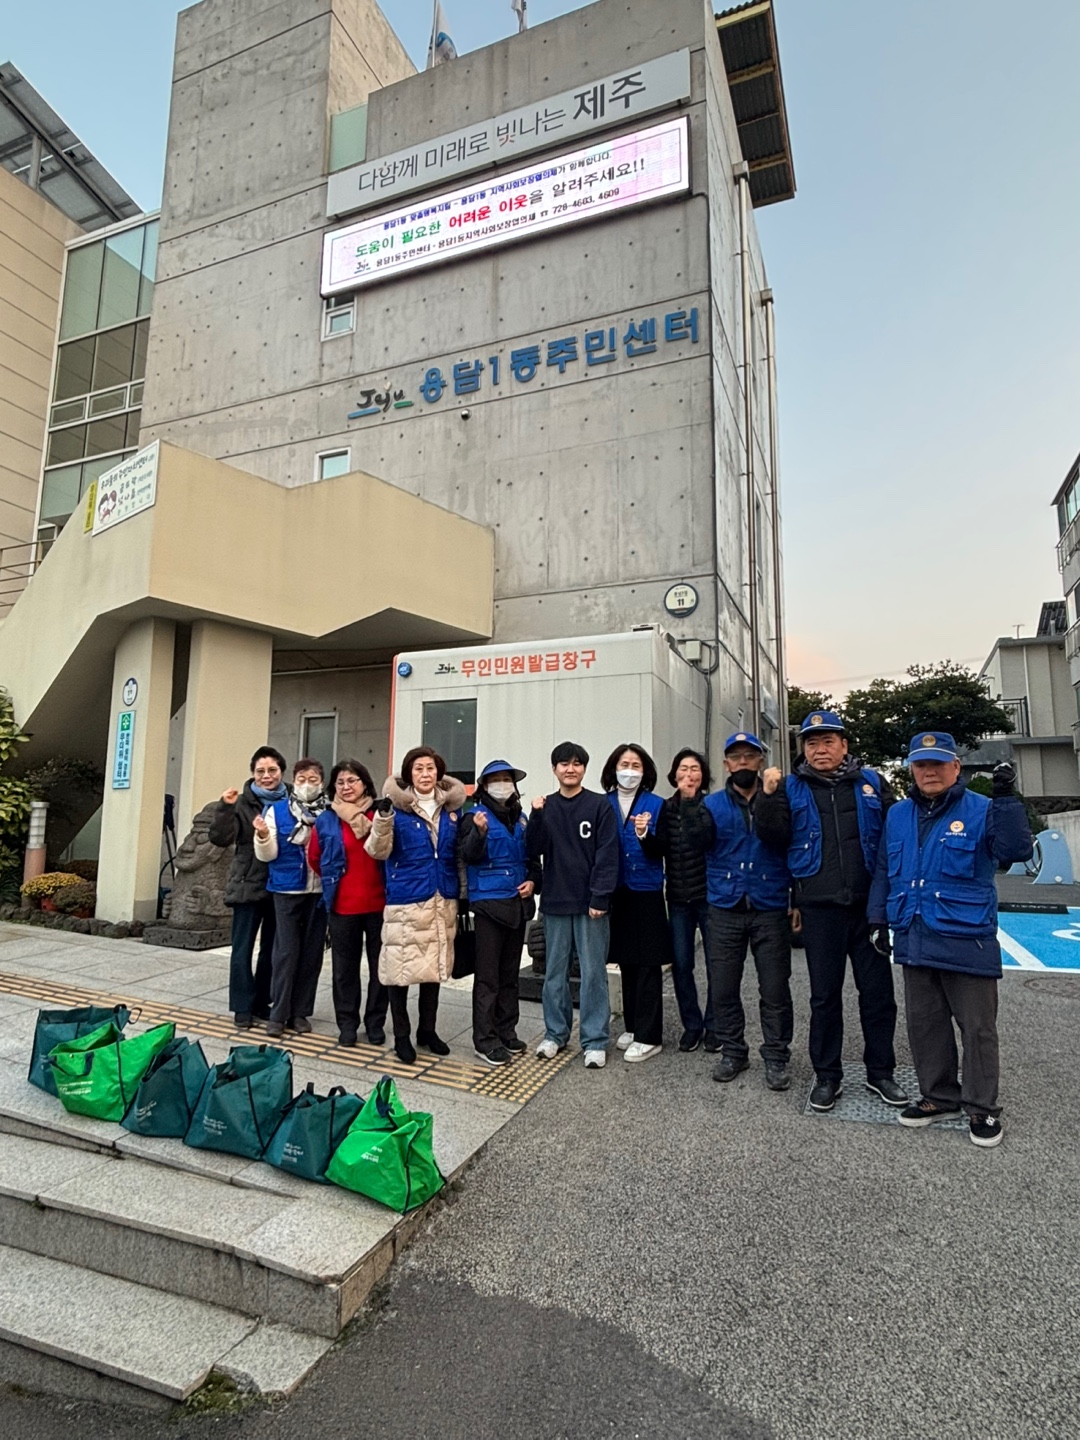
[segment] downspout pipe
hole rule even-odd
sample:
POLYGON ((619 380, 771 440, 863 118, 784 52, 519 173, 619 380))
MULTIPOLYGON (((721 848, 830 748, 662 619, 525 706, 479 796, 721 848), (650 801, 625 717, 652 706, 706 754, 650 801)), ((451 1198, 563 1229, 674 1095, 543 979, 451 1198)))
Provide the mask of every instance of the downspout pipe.
POLYGON ((742 303, 742 371, 744 407, 743 421, 745 466, 748 575, 749 659, 749 729, 756 735, 760 728, 760 693, 759 626, 757 580, 756 495, 754 457, 753 349, 752 344, 753 307, 749 243, 749 168, 744 160, 734 167, 738 196, 741 293, 742 303))
POLYGON ((780 768, 786 773, 789 768, 790 747, 786 742, 788 731, 786 665, 781 556, 779 485, 779 450, 774 301, 772 289, 766 288, 761 293, 761 301, 765 311, 769 429, 770 511, 771 522, 774 638, 780 730, 785 739, 777 755, 780 768))

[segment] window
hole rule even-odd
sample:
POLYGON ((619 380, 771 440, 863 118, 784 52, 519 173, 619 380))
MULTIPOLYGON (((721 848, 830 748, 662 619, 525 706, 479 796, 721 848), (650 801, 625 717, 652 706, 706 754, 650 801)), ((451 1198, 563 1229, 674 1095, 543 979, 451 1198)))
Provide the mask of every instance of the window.
POLYGON ((149 314, 152 302, 157 250, 158 221, 140 224, 89 244, 74 246, 69 252, 65 282, 60 331, 61 340, 123 323, 149 314))
POLYGON ((331 478, 348 473, 350 468, 350 449, 345 449, 323 452, 319 453, 316 458, 316 478, 320 480, 331 478))
POLYGON ((763 508, 760 499, 755 498, 754 518, 756 581, 759 605, 764 605, 766 600, 765 579, 765 532, 763 508))
POLYGON ((435 749, 445 760, 448 772, 466 784, 474 784, 476 775, 476 734, 477 700, 475 699, 424 702, 422 720, 422 743, 435 749))
POLYGON ((323 317, 323 340, 345 334, 352 333, 355 329, 355 314, 356 308, 355 295, 344 297, 332 297, 325 302, 323 317))
POLYGON ((315 758, 322 763, 327 781, 334 764, 336 755, 338 718, 335 711, 317 714, 304 714, 301 719, 300 740, 300 754, 298 758, 315 758))

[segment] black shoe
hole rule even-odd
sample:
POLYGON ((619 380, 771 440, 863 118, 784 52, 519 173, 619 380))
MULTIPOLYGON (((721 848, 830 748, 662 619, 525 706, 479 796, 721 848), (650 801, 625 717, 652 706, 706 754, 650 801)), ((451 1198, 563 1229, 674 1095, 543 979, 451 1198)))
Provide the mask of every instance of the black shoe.
POLYGON ((714 1032, 706 1031, 704 1035, 704 1050, 708 1053, 718 1053, 721 1048, 721 1041, 718 1035, 714 1032))
POLYGON ((298 1034, 305 1034, 310 1033, 312 1028, 308 1019, 304 1017, 296 1017, 291 1023, 291 1028, 298 1034))
POLYGON ((511 1053, 500 1044, 487 1051, 476 1049, 475 1053, 477 1057, 493 1067, 502 1066, 511 1063, 512 1059, 511 1053))
POLYGON ((842 1082, 836 1080, 819 1078, 811 1093, 809 1102, 811 1109, 820 1112, 827 1112, 833 1109, 836 1101, 842 1094, 842 1082))
POLYGON ((1003 1134, 1001 1122, 998 1117, 986 1114, 974 1113, 969 1116, 969 1137, 975 1145, 984 1148, 991 1148, 999 1144, 1003 1134))
POLYGON ((937 1121, 944 1121, 960 1118, 962 1112, 959 1107, 939 1106, 927 1099, 921 1099, 902 1110, 898 1117, 899 1125, 911 1128, 925 1127, 937 1121))
POLYGON ((696 1051, 701 1045, 703 1036, 701 1031, 684 1030, 678 1044, 678 1048, 680 1052, 689 1053, 696 1051))
POLYGON ((384 1028, 376 1028, 372 1027, 367 1029, 366 1034, 367 1043, 376 1047, 380 1047, 384 1046, 386 1037, 384 1028))
POLYGON ((904 1090, 900 1087, 891 1075, 876 1079, 866 1078, 866 1088, 877 1095, 888 1105, 899 1107, 908 1106, 910 1098, 904 1090))
POLYGON ((238 1013, 234 1015, 234 1027, 237 1029, 251 1029, 253 1024, 253 1016, 249 1013, 238 1013))
POLYGON ((337 1044, 341 1047, 346 1048, 351 1048, 356 1046, 357 1042, 357 1031, 342 1031, 339 1035, 337 1044))
POLYGON ((791 1076, 787 1065, 780 1062, 766 1062, 765 1064, 765 1079, 767 1087, 775 1091, 785 1091, 791 1086, 791 1076))
POLYGON ((269 1038, 278 1038, 282 1036, 285 1028, 281 1022, 268 1021, 266 1025, 266 1033, 269 1038))
POLYGON ((725 1057, 713 1068, 712 1077, 717 1082, 729 1082, 733 1080, 743 1071, 749 1068, 749 1061, 745 1059, 739 1059, 731 1057, 725 1057))
POLYGON ((445 1056, 450 1054, 450 1047, 440 1039, 435 1031, 425 1032, 417 1031, 417 1043, 435 1055, 445 1056))
POLYGON ((408 1036, 395 1037, 394 1045, 395 1053, 401 1062, 408 1065, 415 1064, 417 1057, 416 1052, 408 1036))
POLYGON ((506 1039, 501 1042, 503 1047, 513 1056, 524 1053, 528 1047, 524 1041, 514 1035, 510 1039, 506 1039))

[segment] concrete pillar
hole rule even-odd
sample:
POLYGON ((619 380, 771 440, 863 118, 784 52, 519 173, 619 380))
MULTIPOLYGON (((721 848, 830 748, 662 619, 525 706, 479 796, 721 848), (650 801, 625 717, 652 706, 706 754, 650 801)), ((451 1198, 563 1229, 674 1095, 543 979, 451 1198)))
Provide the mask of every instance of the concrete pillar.
POLYGON ((177 835, 182 840, 199 810, 230 786, 240 787, 248 776, 250 757, 256 748, 267 743, 273 638, 267 633, 210 620, 193 623, 184 722, 181 769, 177 811, 177 835))
POLYGON ((162 847, 162 827, 171 704, 175 624, 171 621, 148 617, 131 624, 115 650, 99 859, 97 916, 111 921, 152 920, 156 914, 162 847), (122 715, 131 715, 127 785, 117 786, 117 740, 122 715))

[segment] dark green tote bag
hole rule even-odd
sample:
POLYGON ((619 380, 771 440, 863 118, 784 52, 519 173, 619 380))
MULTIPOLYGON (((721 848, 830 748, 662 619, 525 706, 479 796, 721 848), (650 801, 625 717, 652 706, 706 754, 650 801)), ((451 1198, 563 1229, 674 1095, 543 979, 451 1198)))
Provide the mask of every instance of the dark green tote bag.
POLYGON ((343 1188, 358 1192, 403 1214, 419 1207, 433 1197, 446 1183, 433 1154, 433 1117, 427 1112, 408 1112, 402 1104, 390 1076, 382 1079, 330 1160, 325 1177, 343 1188))
POLYGON ((206 1075, 191 1123, 183 1141, 192 1147, 225 1152, 253 1159, 261 1159, 292 1098, 292 1059, 288 1052, 272 1045, 234 1047, 226 1061, 213 1067, 206 1075))
POLYGON ((38 1014, 29 1069, 27 1077, 29 1082, 53 1095, 57 1094, 51 1068, 45 1064, 45 1059, 53 1048, 60 1043, 80 1038, 97 1029, 107 1022, 112 1022, 117 1031, 123 1031, 132 1016, 123 1004, 112 1007, 92 1006, 63 1010, 40 1010, 38 1014))
POLYGON ((365 1104, 361 1096, 346 1093, 344 1087, 333 1087, 327 1096, 319 1096, 312 1081, 290 1104, 263 1157, 266 1162, 284 1171, 326 1185, 325 1171, 332 1155, 365 1104))
POLYGON ((134 1097, 143 1076, 157 1054, 175 1037, 175 1026, 172 1022, 153 1027, 140 1035, 124 1038, 111 1023, 101 1029, 112 1033, 105 1043, 89 1044, 99 1033, 60 1044, 50 1052, 47 1062, 53 1071, 58 1095, 67 1111, 103 1120, 120 1121, 134 1097))
POLYGON ((155 1056, 139 1084, 138 1089, 121 1123, 126 1130, 138 1135, 164 1137, 184 1137, 191 1122, 209 1067, 200 1043, 192 1043, 185 1035, 175 1038, 155 1056))

